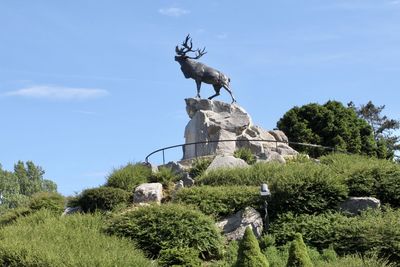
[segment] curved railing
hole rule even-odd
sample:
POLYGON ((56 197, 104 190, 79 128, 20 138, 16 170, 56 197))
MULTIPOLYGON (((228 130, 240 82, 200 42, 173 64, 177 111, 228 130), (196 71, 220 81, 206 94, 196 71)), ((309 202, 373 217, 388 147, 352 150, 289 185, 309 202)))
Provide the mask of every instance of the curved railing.
POLYGON ((163 165, 165 165, 165 151, 171 149, 175 148, 182 147, 182 148, 187 146, 194 145, 195 147, 195 157, 192 158, 196 158, 198 157, 197 152, 197 145, 200 144, 218 143, 225 142, 266 142, 275 143, 275 146, 278 147, 278 143, 283 143, 288 145, 305 146, 305 147, 320 148, 326 150, 341 152, 343 152, 347 153, 346 151, 338 149, 332 147, 328 147, 314 144, 303 143, 297 142, 293 142, 287 141, 289 142, 282 141, 263 139, 242 140, 232 139, 229 139, 225 140, 215 140, 203 141, 174 145, 158 149, 152 152, 145 157, 145 162, 149 164, 149 158, 153 155, 160 152, 162 153, 163 161, 163 165))

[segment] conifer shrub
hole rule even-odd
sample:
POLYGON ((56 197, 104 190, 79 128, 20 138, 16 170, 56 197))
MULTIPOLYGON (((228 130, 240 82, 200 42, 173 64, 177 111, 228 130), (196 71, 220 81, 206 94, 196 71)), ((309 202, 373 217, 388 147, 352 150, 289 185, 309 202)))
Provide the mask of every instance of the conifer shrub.
POLYGON ((111 219, 105 230, 108 233, 130 238, 152 257, 157 257, 161 250, 168 249, 189 247, 196 250, 202 259, 208 259, 219 258, 222 254, 222 238, 212 219, 192 207, 178 204, 167 204, 163 205, 155 205, 147 207, 141 207, 134 210, 127 211, 111 219))
POLYGON ((195 178, 202 175, 206 170, 209 166, 211 164, 212 160, 208 158, 200 158, 193 161, 192 166, 190 169, 189 172, 190 177, 195 178))
POLYGON ((400 241, 398 237, 400 236, 400 210, 395 210, 389 209, 385 211, 367 211, 356 217, 348 217, 340 213, 332 213, 330 212, 318 215, 307 215, 305 214, 297 216, 290 214, 281 215, 271 224, 270 231, 275 236, 277 245, 281 245, 285 244, 294 237, 297 232, 302 234, 306 243, 320 250, 326 249, 332 247, 339 255, 350 254, 365 254, 371 252, 377 252, 381 258, 387 258, 393 262, 400 263, 400 241))
POLYGON ((152 174, 152 169, 146 166, 141 163, 128 163, 128 164, 119 168, 113 170, 111 174, 107 178, 106 186, 110 187, 119 188, 128 191, 132 192, 138 185, 148 182, 152 174))
POLYGON ((260 208, 262 204, 262 200, 259 194, 259 188, 252 186, 214 186, 216 187, 208 186, 195 186, 197 187, 183 188, 177 192, 174 198, 174 202, 197 206, 199 210, 208 215, 211 215, 217 218, 224 217, 232 214, 248 206, 251 206, 256 209, 260 208))
POLYGON ((0 216, 0 227, 3 226, 10 224, 14 222, 19 218, 25 216, 26 216, 32 213, 32 211, 30 208, 26 207, 21 207, 17 208, 11 209, 6 212, 0 216))
POLYGON ((109 187, 99 187, 97 188, 87 189, 82 192, 79 197, 78 202, 79 206, 81 207, 84 212, 105 211, 109 211, 113 210, 116 206, 127 204, 132 194, 129 192, 122 189, 109 187))
POLYGON ((251 228, 247 227, 244 234, 243 238, 240 242, 239 245, 238 258, 235 266, 240 267, 268 267, 269 264, 264 254, 261 253, 259 245, 257 240, 251 228))
POLYGON ((29 208, 33 210, 47 209, 55 212, 56 213, 61 213, 64 211, 65 203, 65 198, 61 195, 59 193, 49 192, 38 192, 40 193, 35 193, 32 197, 29 204, 29 208))
POLYGON ((57 215, 50 211, 42 209, 29 216, 20 219, 11 225, 4 227, 0 229, 0 266, 38 266, 43 267, 64 266, 68 267, 83 266, 97 266, 101 267, 110 266, 138 266, 149 267, 154 265, 149 260, 144 257, 143 253, 137 250, 129 240, 106 235, 101 232, 101 228, 103 224, 103 220, 99 214, 92 215, 88 214, 83 215, 77 214, 64 217, 57 215))
POLYGON ((172 169, 173 168, 164 167, 160 167, 162 168, 159 168, 158 172, 153 173, 150 179, 150 182, 157 182, 163 184, 164 187, 168 187, 169 184, 177 181, 180 179, 179 175, 176 174, 172 169))
POLYGON ((252 164, 256 163, 256 158, 254 154, 253 153, 250 148, 246 147, 244 147, 237 149, 234 153, 234 157, 239 158, 245 161, 247 164, 252 165, 252 164))
POLYGON ((198 267, 200 267, 202 262, 199 258, 199 254, 198 251, 192 248, 172 248, 170 249, 164 249, 160 251, 160 255, 158 260, 158 264, 164 267, 175 266, 198 267))
POLYGON ((310 267, 314 266, 308 254, 307 249, 307 248, 300 233, 295 233, 295 237, 290 246, 289 251, 288 261, 286 266, 289 267, 310 267))

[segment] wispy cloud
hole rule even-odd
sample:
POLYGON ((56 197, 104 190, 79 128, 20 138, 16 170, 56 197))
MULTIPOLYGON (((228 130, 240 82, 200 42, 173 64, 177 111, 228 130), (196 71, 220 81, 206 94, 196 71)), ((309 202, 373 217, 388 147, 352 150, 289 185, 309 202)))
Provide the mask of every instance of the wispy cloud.
POLYGON ((174 7, 170 7, 168 8, 162 8, 158 10, 159 13, 166 16, 177 17, 178 17, 189 14, 190 12, 190 10, 188 10, 181 8, 174 7))
POLYGON ((25 88, 7 92, 3 95, 9 96, 13 96, 31 98, 45 99, 66 100, 84 100, 102 97, 109 95, 108 91, 103 89, 85 88, 74 88, 54 86, 33 86, 25 88))

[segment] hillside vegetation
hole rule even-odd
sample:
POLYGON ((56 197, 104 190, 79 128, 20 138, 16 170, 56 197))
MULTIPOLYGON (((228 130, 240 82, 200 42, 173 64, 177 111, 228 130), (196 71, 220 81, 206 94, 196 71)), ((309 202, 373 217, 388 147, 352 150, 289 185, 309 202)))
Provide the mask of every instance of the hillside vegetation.
POLYGON ((198 162, 193 171, 196 175, 196 186, 174 192, 171 185, 180 178, 168 168, 154 175, 140 163, 127 165, 113 171, 103 186, 84 190, 80 195, 67 199, 55 193, 40 193, 29 197, 25 205, 7 209, 0 217, 0 265, 7 266, 238 266, 399 266, 400 260, 400 165, 391 161, 354 155, 333 154, 322 156, 318 162, 300 157, 285 164, 255 163, 248 168, 210 171, 205 174, 205 162, 198 162), (269 204, 270 228, 258 241, 249 232, 244 240, 227 242, 213 223, 250 205, 263 214, 262 200, 259 194, 260 183, 268 183, 271 193, 269 204), (167 196, 162 204, 139 207, 132 207, 132 190, 141 182, 162 181, 167 196), (378 210, 369 210, 355 217, 339 212, 338 205, 350 196, 372 196, 381 200, 383 207, 378 210), (80 205, 84 213, 60 217, 62 207, 65 202, 70 206, 80 205))

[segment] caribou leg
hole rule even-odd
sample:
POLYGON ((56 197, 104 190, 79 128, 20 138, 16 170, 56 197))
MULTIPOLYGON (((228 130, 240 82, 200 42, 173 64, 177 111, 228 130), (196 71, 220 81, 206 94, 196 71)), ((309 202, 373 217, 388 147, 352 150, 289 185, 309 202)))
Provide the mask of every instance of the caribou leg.
POLYGON ((220 95, 220 92, 221 86, 213 85, 214 89, 216 93, 208 98, 210 100, 215 97, 220 95))
POLYGON ((231 90, 228 86, 224 85, 223 86, 223 87, 230 95, 232 99, 232 104, 236 102, 236 100, 231 90))
POLYGON ((196 81, 197 89, 197 93, 196 98, 201 98, 200 95, 201 81, 197 80, 196 81))

